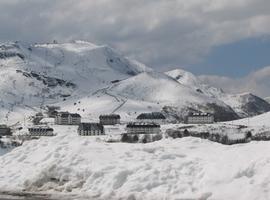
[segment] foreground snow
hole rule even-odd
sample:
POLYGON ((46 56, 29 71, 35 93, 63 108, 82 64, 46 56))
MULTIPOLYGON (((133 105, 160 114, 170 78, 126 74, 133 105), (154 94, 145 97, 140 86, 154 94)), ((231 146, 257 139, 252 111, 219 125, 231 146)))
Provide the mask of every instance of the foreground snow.
POLYGON ((86 195, 100 199, 129 199, 184 199, 188 198, 203 199, 253 199, 270 199, 270 157, 268 153, 270 149, 269 142, 253 142, 246 144, 230 146, 226 146, 197 138, 165 139, 158 142, 143 144, 105 143, 102 138, 94 137, 80 137, 76 135, 76 127, 55 126, 58 136, 49 138, 44 137, 38 140, 29 141, 5 155, 0 157, 0 190, 13 190, 17 191, 24 190, 31 191, 71 193, 75 194, 86 195))

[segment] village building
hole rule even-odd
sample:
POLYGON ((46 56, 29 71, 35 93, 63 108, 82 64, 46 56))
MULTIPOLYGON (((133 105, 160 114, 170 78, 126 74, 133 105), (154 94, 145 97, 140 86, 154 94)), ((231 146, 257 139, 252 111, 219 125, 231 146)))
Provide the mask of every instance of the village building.
POLYGON ((0 125, 0 137, 3 136, 8 136, 12 135, 11 129, 7 126, 5 125, 0 125))
POLYGON ((100 124, 105 125, 111 125, 120 124, 120 115, 116 114, 112 114, 108 115, 101 115, 99 116, 100 122, 100 124))
POLYGON ((53 132, 54 130, 52 128, 48 127, 30 127, 32 128, 28 128, 29 134, 32 136, 54 136, 53 132))
POLYGON ((187 123, 190 124, 209 124, 214 123, 214 116, 212 114, 208 113, 190 113, 187 118, 187 123))
POLYGON ((78 128, 78 134, 82 136, 91 136, 100 135, 104 135, 104 128, 102 124, 98 123, 81 123, 78 128))
POLYGON ((60 110, 60 107, 58 106, 47 106, 47 108, 48 112, 47 110, 48 117, 53 118, 55 118, 58 113, 58 110, 60 110))
POLYGON ((150 113, 141 113, 138 117, 137 115, 137 120, 140 122, 145 122, 152 123, 150 122, 161 124, 159 123, 164 123, 166 119, 166 117, 160 112, 152 112, 150 113))
POLYGON ((160 125, 155 123, 131 123, 127 124, 126 128, 127 134, 159 134, 160 132, 160 125))
POLYGON ((55 116, 55 124, 62 125, 79 125, 81 122, 81 117, 80 115, 76 113, 60 112, 55 116))

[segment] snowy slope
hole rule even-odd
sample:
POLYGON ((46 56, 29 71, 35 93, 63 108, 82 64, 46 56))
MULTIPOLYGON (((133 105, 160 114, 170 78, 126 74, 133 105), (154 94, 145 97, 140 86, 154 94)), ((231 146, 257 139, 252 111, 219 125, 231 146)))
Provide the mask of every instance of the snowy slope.
POLYGON ((112 81, 125 79, 144 71, 152 71, 142 64, 128 59, 107 46, 97 46, 87 42, 77 41, 72 43, 60 44, 53 44, 31 45, 18 42, 16 43, 8 43, 0 45, 0 65, 1 69, 0 74, 3 79, 0 80, 0 92, 1 96, 0 103, 2 108, 0 114, 1 119, 5 117, 7 121, 12 112, 18 112, 20 109, 32 111, 37 111, 39 107, 52 103, 59 103, 68 97, 72 96, 72 99, 78 99, 83 97, 111 84, 112 81))
POLYGON ((240 117, 244 117, 257 115, 266 112, 270 111, 270 104, 261 98, 252 94, 248 93, 242 94, 230 94, 226 93, 221 89, 210 86, 202 83, 202 81, 197 77, 191 73, 180 69, 176 69, 165 73, 170 76, 176 80, 180 83, 187 86, 194 90, 210 97, 215 98, 223 102, 232 108, 240 117))
POLYGON ((96 119, 99 114, 110 113, 120 113, 125 121, 136 118, 139 112, 162 111, 170 118, 181 121, 189 111, 213 112, 218 120, 224 121, 238 118, 238 114, 242 116, 255 114, 264 112, 268 104, 258 105, 257 98, 249 108, 255 108, 250 112, 243 109, 243 102, 251 102, 248 97, 244 99, 231 97, 220 90, 200 83, 197 77, 190 73, 182 70, 175 70, 165 74, 156 72, 152 69, 140 63, 127 58, 108 46, 99 46, 83 41, 75 41, 70 43, 56 44, 27 44, 20 42, 0 44, 0 75, 4 78, 0 79, 0 107, 0 118, 7 123, 15 123, 39 111, 44 111, 45 105, 51 104, 60 106, 65 111, 75 111, 87 118, 96 119))
POLYGON ((270 127, 270 112, 268 112, 266 113, 252 117, 242 119, 233 121, 231 122, 227 122, 230 123, 243 125, 250 126, 263 126, 270 127))

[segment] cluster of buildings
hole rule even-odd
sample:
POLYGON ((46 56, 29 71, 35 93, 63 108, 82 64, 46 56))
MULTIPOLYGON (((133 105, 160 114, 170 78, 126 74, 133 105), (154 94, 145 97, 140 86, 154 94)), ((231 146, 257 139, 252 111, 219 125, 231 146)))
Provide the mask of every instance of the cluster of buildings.
MULTIPOLYGON (((113 125, 120 124, 120 115, 115 114, 105 115, 101 115, 99 118, 99 123, 82 123, 81 120, 81 116, 77 113, 62 112, 58 112, 52 109, 50 113, 49 117, 54 117, 54 123, 57 125, 77 125, 78 127, 78 134, 82 136, 104 135, 105 133, 104 129, 104 125, 113 125)), ((30 135, 33 136, 53 136, 53 129, 48 127, 41 126, 37 126, 28 129, 30 135)))
MULTIPOLYGON (((54 121, 56 125, 77 125, 78 127, 77 131, 79 135, 84 136, 104 135, 105 131, 104 126, 109 125, 113 125, 120 124, 120 119, 121 119, 120 115, 116 114, 100 115, 99 118, 99 123, 85 122, 82 123, 81 116, 77 113, 62 112, 58 112, 56 107, 49 108, 48 117, 54 117, 54 121)), ((160 124, 165 123, 167 118, 160 112, 151 112, 149 113, 142 113, 138 115, 135 122, 131 122, 126 125, 126 134, 156 134, 160 133, 160 124)), ((207 113, 190 113, 187 117, 185 122, 189 124, 208 124, 214 122, 214 115, 207 113)), ((38 126, 40 127, 33 127, 28 129, 30 135, 35 136, 53 136, 53 128, 38 126)), ((1 126, 0 131, 1 133, 1 126)))

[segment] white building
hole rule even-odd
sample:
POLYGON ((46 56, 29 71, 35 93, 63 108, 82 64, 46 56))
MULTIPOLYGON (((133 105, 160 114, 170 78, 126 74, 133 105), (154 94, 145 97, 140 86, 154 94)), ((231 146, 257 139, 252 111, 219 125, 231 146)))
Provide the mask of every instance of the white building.
POLYGON ((62 125, 79 125, 81 122, 81 117, 80 115, 76 113, 61 112, 59 113, 55 116, 55 124, 62 125))
POLYGON ((28 128, 29 134, 32 136, 54 136, 53 131, 55 131, 51 128, 49 127, 31 127, 33 128, 28 128))
POLYGON ((128 134, 159 134, 160 132, 160 126, 159 124, 151 123, 129 123, 128 125, 127 123, 126 130, 128 134))
POLYGON ((104 135, 104 128, 102 124, 96 123, 81 123, 78 128, 78 134, 82 136, 89 136, 100 135, 104 135))
POLYGON ((208 113, 192 113, 188 115, 187 119, 187 123, 190 124, 209 124, 214 123, 214 116, 212 114, 208 113))
POLYGON ((111 125, 120 124, 120 115, 116 114, 112 114, 108 115, 101 115, 99 116, 100 122, 100 124, 105 125, 111 125))

